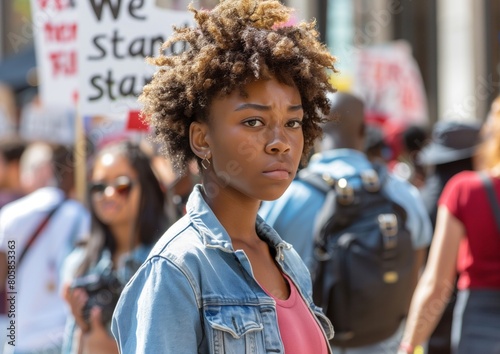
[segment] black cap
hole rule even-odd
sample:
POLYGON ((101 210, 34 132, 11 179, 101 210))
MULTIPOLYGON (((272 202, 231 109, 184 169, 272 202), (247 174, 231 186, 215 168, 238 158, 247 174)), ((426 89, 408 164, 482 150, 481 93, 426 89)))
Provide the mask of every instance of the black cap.
POLYGON ((435 124, 432 134, 432 141, 424 147, 420 152, 418 156, 418 161, 424 165, 438 165, 456 161, 472 157, 480 140, 479 131, 480 133, 480 125, 476 123, 471 123, 452 121, 440 121, 435 124))

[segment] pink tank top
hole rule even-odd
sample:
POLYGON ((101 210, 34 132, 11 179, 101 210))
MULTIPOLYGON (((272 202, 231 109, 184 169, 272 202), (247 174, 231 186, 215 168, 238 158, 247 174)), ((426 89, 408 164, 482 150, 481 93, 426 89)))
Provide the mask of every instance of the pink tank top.
POLYGON ((263 288, 264 291, 276 301, 278 324, 285 351, 285 354, 328 354, 328 350, 325 338, 321 329, 309 309, 307 305, 298 292, 295 286, 285 274, 284 276, 290 287, 290 295, 288 299, 284 300, 276 298, 270 294, 263 288))

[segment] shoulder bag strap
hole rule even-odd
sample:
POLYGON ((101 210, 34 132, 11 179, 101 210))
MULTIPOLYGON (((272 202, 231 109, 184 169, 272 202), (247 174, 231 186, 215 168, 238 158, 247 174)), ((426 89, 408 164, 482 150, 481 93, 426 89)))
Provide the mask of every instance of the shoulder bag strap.
POLYGON ((46 226, 51 218, 59 208, 63 205, 66 200, 66 198, 64 198, 60 203, 56 205, 56 207, 51 210, 43 219, 32 235, 29 239, 25 247, 18 258, 16 266, 18 267, 25 256, 27 252, 37 238, 41 232, 46 226))
POLYGON ((496 197, 496 195, 491 178, 484 172, 481 172, 480 175, 482 181, 485 188, 487 192, 488 199, 493 212, 498 231, 500 234, 500 206, 496 197))

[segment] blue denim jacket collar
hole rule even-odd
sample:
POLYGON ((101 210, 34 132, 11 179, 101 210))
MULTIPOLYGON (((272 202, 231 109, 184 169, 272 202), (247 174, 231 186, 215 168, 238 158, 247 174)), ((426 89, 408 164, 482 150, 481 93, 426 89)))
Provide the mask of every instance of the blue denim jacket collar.
MULTIPOLYGON (((196 226, 203 238, 206 247, 219 248, 226 252, 234 252, 232 245, 230 236, 216 217, 210 207, 203 198, 202 185, 199 184, 195 186, 188 200, 186 207, 192 221, 196 226)), ((256 230, 258 235, 270 245, 277 249, 281 248, 290 249, 292 246, 281 239, 275 230, 265 223, 263 219, 257 215, 256 220, 256 230)))

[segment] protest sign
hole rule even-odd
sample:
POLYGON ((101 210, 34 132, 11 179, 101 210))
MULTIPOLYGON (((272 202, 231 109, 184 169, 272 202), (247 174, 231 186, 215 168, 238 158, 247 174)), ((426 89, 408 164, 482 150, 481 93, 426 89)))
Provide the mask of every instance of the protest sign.
POLYGON ((44 105, 55 106, 74 107, 78 96, 78 53, 77 46, 78 28, 75 2, 71 0, 31 0, 33 23, 38 75, 40 84, 40 98, 44 105))
POLYGON ((38 98, 25 105, 21 111, 19 133, 26 141, 44 141, 57 144, 69 145, 73 145, 75 140, 75 111, 73 107, 57 105, 43 105, 38 98))
POLYGON ((422 125, 428 123, 428 113, 426 96, 422 78, 417 64, 412 56, 410 45, 402 40, 381 45, 362 47, 357 49, 355 57, 353 92, 359 95, 365 102, 366 110, 369 114, 384 118, 397 124, 409 125, 413 124, 422 125))
MULTIPOLYGON (((137 99, 144 85, 150 81, 155 68, 145 62, 145 58, 158 55, 160 47, 173 31, 172 26, 187 26, 192 20, 192 14, 187 11, 177 11, 169 8, 159 7, 154 0, 78 0, 79 26, 81 30, 79 34, 80 92, 80 109, 83 116, 106 115, 120 116, 126 119, 130 116, 135 117, 135 114, 130 115, 130 111, 136 111, 140 109, 137 99)), ((178 53, 185 49, 184 44, 180 43, 166 51, 178 53)))
POLYGON ((78 98, 78 40, 78 28, 76 8, 74 0, 31 0, 33 31, 35 42, 39 96, 23 108, 20 119, 20 133, 23 138, 29 141, 38 140, 61 144, 75 144, 75 129, 76 105, 78 98))

